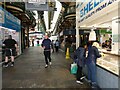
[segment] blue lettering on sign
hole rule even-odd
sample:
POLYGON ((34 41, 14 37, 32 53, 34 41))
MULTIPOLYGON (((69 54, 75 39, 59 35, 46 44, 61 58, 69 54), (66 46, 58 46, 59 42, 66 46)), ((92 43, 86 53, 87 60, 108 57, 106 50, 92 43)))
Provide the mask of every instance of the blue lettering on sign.
POLYGON ((84 16, 90 11, 96 7, 103 1, 105 0, 99 0, 101 1, 97 0, 90 0, 90 3, 89 1, 87 5, 86 3, 86 7, 85 5, 84 8, 80 10, 80 14, 81 16, 79 17, 83 17, 84 16))
POLYGON ((109 0, 108 5, 113 3, 112 2, 112 1, 109 0))
POLYGON ((90 0, 90 1, 85 7, 80 10, 80 21, 78 22, 81 22, 90 17, 94 14, 108 6, 114 2, 118 0, 110 0, 106 2, 95 10, 91 12, 91 13, 86 16, 85 15, 90 11, 96 7, 102 2, 105 0, 90 0))
POLYGON ((84 15, 83 10, 83 9, 80 10, 81 14, 80 12, 80 17, 82 17, 84 15))
POLYGON ((95 0, 94 3, 94 7, 95 7, 100 3, 102 3, 97 0, 95 0))
POLYGON ((88 13, 89 9, 88 8, 88 3, 84 8, 84 15, 88 13))
POLYGON ((91 0, 89 3, 89 10, 90 12, 93 8, 93 4, 92 1, 94 0, 91 0))
POLYGON ((82 1, 81 3, 77 4, 76 7, 77 8, 81 8, 81 7, 83 3, 82 1))

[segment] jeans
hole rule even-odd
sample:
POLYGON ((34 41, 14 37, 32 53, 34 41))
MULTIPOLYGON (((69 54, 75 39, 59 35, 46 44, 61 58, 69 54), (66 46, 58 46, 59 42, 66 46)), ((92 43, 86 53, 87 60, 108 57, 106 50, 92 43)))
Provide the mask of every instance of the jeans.
POLYGON ((51 53, 50 51, 44 51, 45 61, 48 66, 48 58, 50 63, 51 61, 51 55, 50 57, 51 53))
POLYGON ((92 84, 96 84, 97 81, 95 80, 97 80, 96 75, 96 64, 94 62, 90 62, 92 63, 87 64, 88 74, 88 80, 92 82, 92 84))

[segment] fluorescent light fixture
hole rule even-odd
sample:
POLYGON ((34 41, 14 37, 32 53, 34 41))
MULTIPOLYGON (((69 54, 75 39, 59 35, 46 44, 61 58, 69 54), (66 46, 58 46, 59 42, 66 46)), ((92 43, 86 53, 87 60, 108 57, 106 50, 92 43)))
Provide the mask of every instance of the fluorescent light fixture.
POLYGON ((47 31, 48 29, 48 11, 44 11, 44 20, 47 31))

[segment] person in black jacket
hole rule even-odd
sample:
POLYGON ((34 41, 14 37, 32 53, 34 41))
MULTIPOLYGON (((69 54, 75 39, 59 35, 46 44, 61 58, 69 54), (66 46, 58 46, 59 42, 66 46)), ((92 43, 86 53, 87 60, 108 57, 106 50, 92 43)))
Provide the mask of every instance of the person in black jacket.
POLYGON ((51 46, 52 42, 51 41, 48 37, 49 36, 45 35, 45 38, 42 42, 42 46, 44 50, 45 61, 46 63, 45 68, 49 67, 48 66, 48 58, 49 60, 49 64, 51 65, 52 64, 51 61, 51 46))
POLYGON ((17 47, 17 43, 14 39, 13 40, 11 35, 10 34, 8 37, 8 39, 7 39, 3 42, 3 46, 5 46, 5 67, 8 67, 8 58, 10 55, 11 59, 11 66, 14 66, 14 56, 16 56, 16 52, 18 51, 15 51, 19 49, 17 47))
POLYGON ((76 82, 80 84, 83 84, 82 78, 83 80, 84 76, 82 76, 82 69, 85 63, 86 55, 86 51, 87 45, 84 43, 82 43, 75 51, 76 59, 75 57, 75 62, 76 62, 78 67, 76 77, 77 81, 76 82))

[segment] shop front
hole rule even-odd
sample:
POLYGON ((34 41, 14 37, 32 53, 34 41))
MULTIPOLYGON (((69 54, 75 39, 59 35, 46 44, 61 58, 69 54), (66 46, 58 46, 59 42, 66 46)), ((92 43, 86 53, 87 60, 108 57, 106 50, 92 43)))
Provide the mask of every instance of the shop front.
POLYGON ((81 41, 79 37, 79 32, 82 32, 79 30, 85 29, 83 30, 87 29, 91 31, 92 30, 99 32, 99 34, 98 36, 96 32, 96 38, 99 42, 100 47, 99 50, 99 51, 104 53, 104 56, 103 56, 97 60, 97 81, 100 87, 103 88, 118 88, 119 86, 119 72, 120 54, 120 46, 119 48, 120 42, 119 38, 120 34, 120 30, 119 32, 120 26, 120 13, 119 9, 120 7, 119 2, 120 0, 90 0, 87 2, 77 2, 76 5, 77 6, 76 11, 76 25, 77 23, 76 32, 77 37, 76 39, 76 43, 82 43, 79 41, 81 41))
POLYGON ((3 58, 4 60, 4 47, 2 50, 2 43, 6 38, 8 35, 12 35, 13 39, 15 39, 17 42, 19 49, 18 55, 22 54, 21 53, 21 29, 20 20, 18 19, 14 16, 5 10, 1 7, 0 8, 0 53, 2 53, 1 57, 2 55, 3 57, 2 56, 0 62, 3 58))

